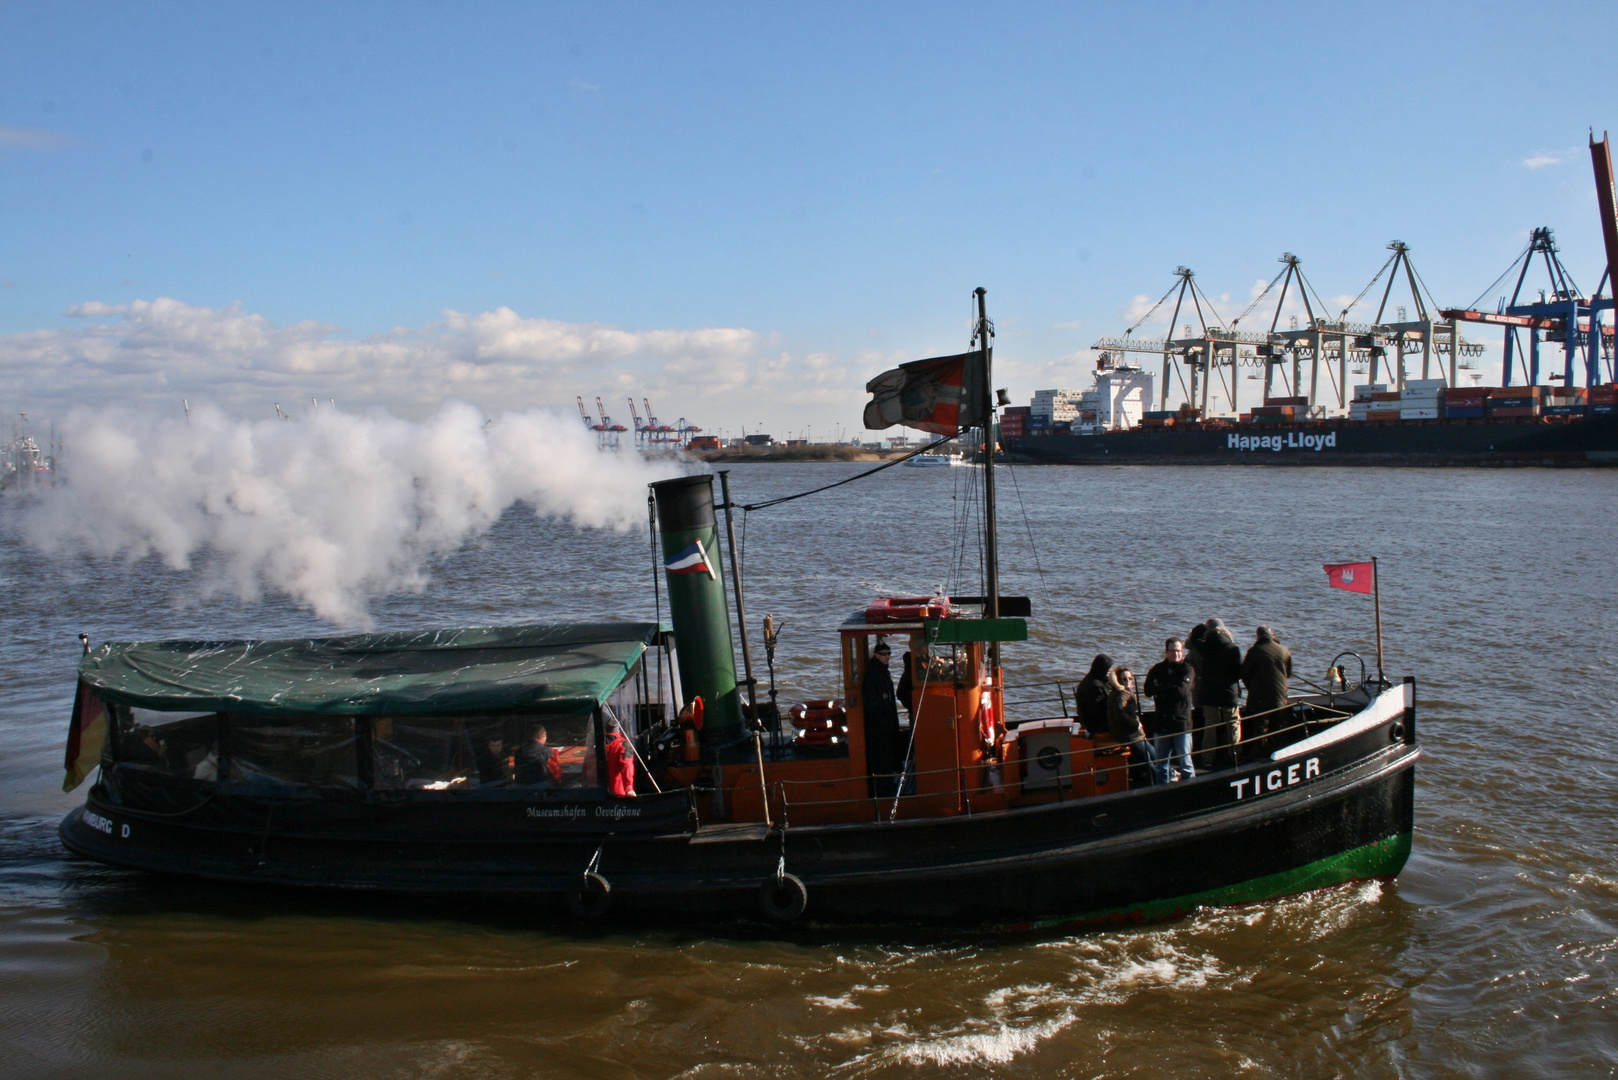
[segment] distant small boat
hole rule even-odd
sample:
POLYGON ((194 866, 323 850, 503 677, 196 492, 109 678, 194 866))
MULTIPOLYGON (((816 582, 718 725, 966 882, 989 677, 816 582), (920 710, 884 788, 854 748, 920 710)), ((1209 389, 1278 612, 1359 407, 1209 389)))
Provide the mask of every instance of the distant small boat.
POLYGON ((959 456, 943 454, 920 454, 905 461, 905 467, 945 467, 956 466, 965 464, 959 456))

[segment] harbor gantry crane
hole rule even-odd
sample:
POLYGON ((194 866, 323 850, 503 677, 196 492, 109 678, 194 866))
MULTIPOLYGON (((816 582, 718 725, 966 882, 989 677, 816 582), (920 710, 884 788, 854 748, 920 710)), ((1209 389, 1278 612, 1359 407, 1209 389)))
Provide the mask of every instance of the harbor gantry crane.
POLYGON ((1459 367, 1472 367, 1466 360, 1481 354, 1482 346, 1462 339, 1456 322, 1438 322, 1410 259, 1408 246, 1397 240, 1388 246, 1393 253, 1354 301, 1334 317, 1304 274, 1299 257, 1289 252, 1281 254, 1282 268, 1239 316, 1225 324, 1196 282, 1194 271, 1182 266, 1175 269, 1176 282, 1122 337, 1098 339, 1091 348, 1102 351, 1104 363, 1117 353, 1149 353, 1164 358, 1160 408, 1167 408, 1171 373, 1182 367, 1190 373, 1189 387, 1182 375, 1180 382, 1188 403, 1207 417, 1210 392, 1217 378, 1226 394, 1231 412, 1239 414, 1240 368, 1263 366, 1264 401, 1270 404, 1277 375, 1290 394, 1275 403, 1298 404, 1302 398, 1303 361, 1310 361, 1309 393, 1302 403, 1320 412, 1322 361, 1339 410, 1347 407, 1349 363, 1370 363, 1370 380, 1375 383, 1380 362, 1390 347, 1397 352, 1397 364, 1389 362, 1389 374, 1403 387, 1406 356, 1421 350, 1424 379, 1434 357, 1448 352, 1451 360, 1448 381, 1453 385, 1459 367), (1400 270, 1410 287, 1418 318, 1385 323, 1381 320, 1400 270), (1389 275, 1375 323, 1349 321, 1348 314, 1384 275, 1389 275), (1135 338, 1132 333, 1168 303, 1174 297, 1169 337, 1161 340, 1135 338), (1249 332, 1238 327, 1279 286, 1269 329, 1249 332), (1306 323, 1281 329, 1280 320, 1290 295, 1302 301, 1306 323), (1196 313, 1199 333, 1187 322, 1180 337, 1171 336, 1183 310, 1196 313))
POLYGON ((1575 384, 1575 359, 1581 345, 1584 349, 1584 372, 1586 387, 1602 382, 1601 361, 1608 360, 1607 379, 1618 377, 1613 330, 1602 324, 1601 312, 1613 309, 1613 272, 1618 260, 1618 196, 1615 192, 1609 138, 1596 141, 1591 132, 1590 145, 1607 265, 1594 294, 1586 298, 1561 262, 1553 232, 1548 226, 1532 230, 1528 244, 1505 271, 1467 308, 1444 310, 1441 314, 1455 324, 1463 321, 1503 326, 1502 386, 1511 386, 1516 357, 1522 356, 1523 375, 1529 385, 1539 384, 1541 340, 1561 343, 1564 353, 1564 369, 1559 378, 1567 388, 1575 384), (1502 295, 1494 313, 1477 310, 1480 303, 1515 270, 1518 275, 1509 301, 1502 295), (1539 289, 1537 298, 1523 302, 1523 289, 1536 256, 1545 271, 1548 289, 1539 289), (1528 331, 1528 351, 1524 357, 1518 330, 1528 331), (1609 296, 1601 298, 1602 287, 1609 288, 1609 296))
POLYGON ((674 427, 660 423, 655 415, 648 398, 642 397, 646 412, 649 437, 654 444, 678 443, 680 440, 674 427))
POLYGON ((1552 228, 1534 228, 1529 243, 1496 282, 1504 280, 1513 270, 1519 271, 1510 300, 1502 298, 1495 313, 1476 311, 1476 302, 1469 308, 1443 311, 1445 318, 1503 326, 1502 386, 1512 386, 1514 371, 1520 365, 1524 381, 1529 385, 1538 385, 1541 371, 1540 342, 1560 342, 1564 352, 1564 367, 1561 376, 1550 376, 1572 387, 1575 381, 1575 360, 1581 346, 1585 349, 1585 385, 1597 385, 1601 380, 1601 358, 1612 359, 1612 333, 1600 324, 1598 312, 1612 303, 1589 299, 1580 291, 1560 259, 1552 228), (1537 290, 1538 296, 1522 303, 1524 286, 1536 255, 1544 267, 1549 288, 1537 290), (1525 352, 1518 334, 1526 329, 1529 343, 1525 352))
POLYGON ((1120 338, 1102 338, 1090 347, 1104 352, 1103 362, 1110 361, 1110 354, 1136 352, 1163 356, 1163 384, 1160 394, 1161 407, 1166 408, 1170 379, 1176 360, 1190 372, 1190 386, 1180 379, 1188 401, 1206 417, 1213 378, 1221 379, 1233 412, 1239 411, 1239 365, 1258 363, 1257 346, 1269 343, 1269 336, 1235 330, 1224 326, 1207 295, 1196 285, 1194 271, 1181 265, 1174 272, 1177 282, 1120 338), (1176 297, 1169 324, 1171 334, 1188 299, 1196 314, 1201 333, 1194 336, 1188 323, 1182 337, 1157 340, 1134 338, 1132 334, 1172 297, 1176 297), (1219 368, 1229 366, 1228 382, 1219 368))
POLYGON ((604 445, 615 449, 619 444, 619 435, 628 430, 624 425, 614 423, 609 415, 605 413, 604 405, 599 395, 595 398, 600 422, 600 426, 597 430, 602 433, 602 440, 604 445))
POLYGON ((649 423, 643 422, 637 411, 632 397, 628 397, 627 401, 632 419, 632 425, 635 432, 635 440, 637 447, 644 446, 651 436, 649 423))

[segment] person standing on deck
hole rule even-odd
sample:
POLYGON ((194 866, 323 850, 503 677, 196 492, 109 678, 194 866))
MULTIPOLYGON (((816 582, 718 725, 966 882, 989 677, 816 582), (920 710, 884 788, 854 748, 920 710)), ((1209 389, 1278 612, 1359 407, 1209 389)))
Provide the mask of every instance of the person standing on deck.
POLYGON ((1204 727, 1203 752, 1197 765, 1204 771, 1232 767, 1238 763, 1238 745, 1241 741, 1240 704, 1242 652, 1221 620, 1212 617, 1205 624, 1206 629, 1201 644, 1202 665, 1198 674, 1203 692, 1202 723, 1204 727))
POLYGON ((870 776, 873 796, 881 798, 891 797, 895 790, 895 774, 901 771, 904 745, 901 741, 893 683, 887 667, 891 657, 891 648, 885 640, 879 640, 871 651, 862 683, 862 704, 867 772, 870 776))
POLYGON ((1203 658, 1201 648, 1202 640, 1206 633, 1206 626, 1200 623, 1193 627, 1185 639, 1187 663, 1191 666, 1195 675, 1193 687, 1193 700, 1192 751, 1198 762, 1203 761, 1202 752, 1205 733, 1201 725, 1204 680, 1202 670, 1203 658))
POLYGON ((606 721, 607 742, 605 746, 610 793, 615 797, 636 797, 635 782, 635 755, 617 718, 611 718, 606 721))
POLYGON ((1108 701, 1108 730, 1113 739, 1128 751, 1130 787, 1150 786, 1155 780, 1151 749, 1141 722, 1139 701, 1136 692, 1134 673, 1127 667, 1119 665, 1107 673, 1108 701))
POLYGON ((1164 659, 1148 670, 1143 691, 1154 700, 1157 717, 1157 734, 1154 740, 1153 751, 1158 783, 1165 783, 1175 779, 1188 780, 1196 776, 1191 756, 1191 729, 1193 725, 1193 702, 1196 674, 1186 658, 1186 646, 1182 639, 1173 636, 1165 642, 1164 659))
POLYGON ((1248 761, 1275 751, 1273 734, 1287 726, 1285 708, 1288 698, 1288 681, 1292 674, 1291 652, 1278 641, 1269 626, 1258 626, 1254 645, 1248 650, 1241 667, 1241 678, 1247 690, 1246 717, 1244 721, 1248 761))
POLYGON ((913 675, 913 655, 907 650, 900 659, 900 673, 896 690, 896 701, 903 706, 913 725, 914 722, 915 704, 914 700, 915 686, 913 675))
POLYGON ((1094 658, 1090 670, 1077 686, 1075 693, 1076 714, 1081 728, 1091 737, 1100 732, 1108 730, 1108 676, 1113 664, 1112 658, 1105 654, 1099 654, 1094 658))

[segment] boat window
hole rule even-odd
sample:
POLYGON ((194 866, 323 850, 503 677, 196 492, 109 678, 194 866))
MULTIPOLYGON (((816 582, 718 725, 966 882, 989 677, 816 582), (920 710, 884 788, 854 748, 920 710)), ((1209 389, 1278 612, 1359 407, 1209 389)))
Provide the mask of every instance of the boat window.
POLYGON ((673 706, 673 685, 665 678, 660 686, 656 671, 649 671, 646 663, 638 663, 630 675, 608 698, 605 706, 607 715, 618 719, 631 738, 638 738, 656 725, 672 718, 676 711, 673 706))
POLYGON ((593 724, 589 715, 500 714, 426 717, 377 717, 372 727, 373 787, 380 790, 468 790, 513 788, 536 789, 576 789, 595 785, 593 724))
POLYGON ((234 713, 229 715, 227 733, 228 781, 254 788, 293 786, 350 790, 358 789, 355 718, 348 716, 267 716, 234 713))
POLYGON ((934 645, 926 660, 926 677, 928 682, 933 685, 976 686, 980 680, 973 650, 967 644, 934 645))
POLYGON ((114 740, 115 760, 121 765, 171 776, 212 781, 216 779, 218 755, 218 715, 214 713, 168 712, 114 705, 112 709, 116 730, 114 740))

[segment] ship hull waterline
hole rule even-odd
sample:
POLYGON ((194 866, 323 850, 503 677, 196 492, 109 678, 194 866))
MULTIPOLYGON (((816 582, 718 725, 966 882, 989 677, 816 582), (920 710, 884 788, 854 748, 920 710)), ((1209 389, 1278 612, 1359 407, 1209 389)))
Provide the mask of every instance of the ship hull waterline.
POLYGON ((1572 468, 1618 467, 1618 415, 1599 415, 1564 424, 1545 424, 1436 421, 1410 424, 1318 423, 1198 429, 1134 430, 1095 434, 1002 437, 1002 447, 1013 459, 1032 464, 1127 465, 1405 466, 1534 467, 1572 468))
POLYGON ((435 895, 472 894, 535 897, 563 910, 563 900, 592 863, 612 884, 612 922, 638 917, 761 921, 760 890, 780 867, 803 881, 809 896, 804 922, 974 925, 1001 928, 1175 919, 1198 907, 1253 903, 1357 880, 1397 876, 1410 851, 1414 809, 1414 705, 1403 710, 1305 754, 1213 773, 1188 782, 996 812, 883 823, 805 827, 676 826, 685 795, 586 804, 536 817, 523 801, 404 808, 354 803, 343 809, 219 797, 176 817, 136 811, 108 800, 101 786, 61 823, 61 839, 74 853, 117 866, 229 882, 435 895), (662 818, 663 824, 641 832, 623 816, 628 802, 641 820, 662 818))

